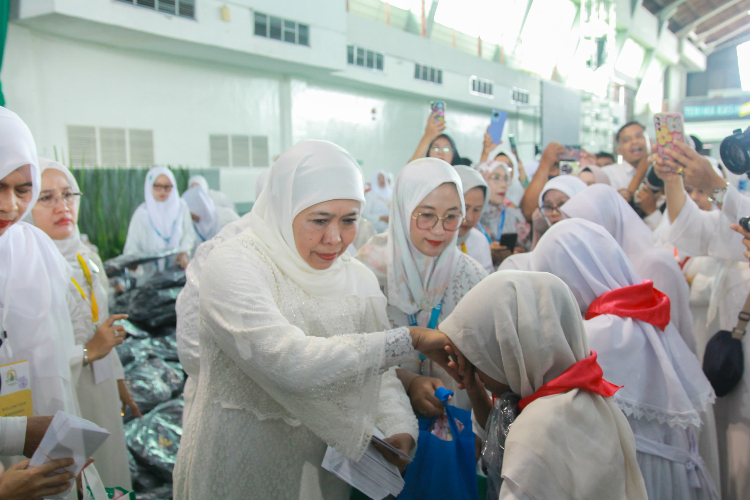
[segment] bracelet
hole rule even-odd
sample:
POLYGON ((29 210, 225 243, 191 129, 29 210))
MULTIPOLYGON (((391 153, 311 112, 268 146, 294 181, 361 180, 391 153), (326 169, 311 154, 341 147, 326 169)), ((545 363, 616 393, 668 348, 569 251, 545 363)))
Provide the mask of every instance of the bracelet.
POLYGON ((89 363, 88 355, 88 351, 86 347, 84 345, 83 350, 83 366, 87 366, 89 363))
POLYGON ((721 188, 715 189, 711 195, 708 199, 713 203, 719 203, 719 204, 723 203, 724 199, 726 195, 728 186, 731 184, 728 180, 725 185, 721 188))

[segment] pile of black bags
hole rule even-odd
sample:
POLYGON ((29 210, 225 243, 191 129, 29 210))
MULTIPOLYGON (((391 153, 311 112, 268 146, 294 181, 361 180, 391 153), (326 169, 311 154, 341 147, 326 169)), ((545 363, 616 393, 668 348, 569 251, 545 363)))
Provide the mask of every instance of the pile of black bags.
POLYGON ((178 268, 170 268, 157 274, 143 286, 125 292, 115 299, 112 312, 129 314, 129 319, 121 322, 128 332, 128 338, 115 349, 124 367, 126 382, 144 418, 135 419, 129 409, 125 413, 125 436, 130 455, 130 468, 133 485, 139 500, 172 500, 172 475, 182 432, 183 389, 186 376, 179 361, 177 352, 175 300, 185 283, 185 272, 178 268))

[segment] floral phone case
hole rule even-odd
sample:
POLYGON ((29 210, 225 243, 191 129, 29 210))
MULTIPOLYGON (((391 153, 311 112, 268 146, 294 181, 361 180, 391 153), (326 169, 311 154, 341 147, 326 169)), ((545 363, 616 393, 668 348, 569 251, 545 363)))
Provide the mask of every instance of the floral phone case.
POLYGON ((683 123, 683 116, 679 113, 658 113, 654 115, 654 120, 657 139, 657 151, 660 156, 669 159, 673 159, 665 152, 675 147, 674 143, 677 139, 681 142, 685 142, 683 123))

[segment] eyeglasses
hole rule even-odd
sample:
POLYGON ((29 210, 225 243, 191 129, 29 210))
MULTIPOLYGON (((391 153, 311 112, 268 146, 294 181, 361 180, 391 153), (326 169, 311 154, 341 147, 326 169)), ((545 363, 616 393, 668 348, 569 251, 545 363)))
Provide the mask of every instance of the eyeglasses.
POLYGON ((449 214, 441 217, 436 214, 424 213, 417 213, 412 215, 412 218, 416 220, 417 227, 421 230, 429 230, 435 227, 439 221, 442 221, 443 229, 446 231, 455 231, 464 223, 464 218, 458 214, 449 214))
POLYGON ((507 183, 509 181, 508 180, 507 176, 495 175, 493 175, 488 178, 488 181, 495 182, 503 182, 507 183))
POLYGON ((42 207, 51 208, 56 206, 59 200, 62 199, 65 206, 70 207, 74 206, 77 202, 82 193, 75 193, 68 191, 61 192, 63 193, 50 192, 43 194, 39 197, 38 202, 42 207))
POLYGON ((153 188, 160 191, 171 192, 172 188, 173 190, 173 185, 169 184, 170 185, 160 184, 153 184, 153 188))
POLYGON ((564 204, 565 203, 556 206, 548 205, 544 205, 543 204, 542 209, 546 215, 551 215, 555 212, 558 212, 561 216, 562 214, 561 209, 564 204))
POLYGON ((440 148, 438 147, 434 147, 430 149, 432 150, 431 151, 435 153, 439 153, 443 152, 444 153, 448 153, 453 152, 453 149, 449 147, 440 148))

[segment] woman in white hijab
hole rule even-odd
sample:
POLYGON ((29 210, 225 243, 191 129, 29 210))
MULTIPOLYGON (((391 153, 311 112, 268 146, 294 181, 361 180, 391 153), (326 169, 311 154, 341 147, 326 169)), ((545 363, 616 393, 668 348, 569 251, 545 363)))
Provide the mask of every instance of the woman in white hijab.
POLYGON ((249 215, 249 228, 213 250, 206 261, 200 287, 200 336, 202 368, 193 405, 186 423, 174 473, 175 497, 187 500, 208 498, 245 499, 249 497, 283 499, 349 499, 349 486, 320 467, 328 444, 356 462, 363 455, 377 426, 394 446, 408 453, 417 435, 417 424, 401 384, 389 368, 413 352, 415 344, 447 368, 446 337, 439 332, 417 328, 389 329, 385 300, 371 271, 344 253, 355 236, 364 191, 358 163, 340 147, 326 141, 303 141, 281 155, 271 170, 266 186, 249 215))
MULTIPOLYGON (((388 300, 388 316, 393 326, 426 326, 434 328, 441 318, 447 317, 466 293, 488 275, 479 263, 459 250, 455 240, 465 212, 461 179, 453 166, 438 158, 420 158, 402 168, 396 181, 388 231, 371 239, 357 254, 357 258, 373 271, 388 300)), ((458 392, 453 380, 437 366, 430 366, 429 360, 420 360, 416 355, 407 362, 402 363, 399 376, 409 392, 415 407, 419 409, 418 394, 409 387, 426 387, 429 393, 431 380, 421 379, 414 385, 416 376, 421 375, 429 379, 436 377, 457 395, 454 402, 457 407, 469 408, 469 401, 464 391, 458 392)))
POLYGON ((538 208, 532 215, 532 229, 533 233, 532 244, 532 251, 541 237, 549 227, 563 219, 561 211, 562 205, 574 196, 582 192, 588 187, 585 182, 573 175, 560 175, 548 181, 540 194, 538 208))
POLYGON ((482 215, 481 224, 485 233, 489 237, 493 258, 493 262, 496 267, 506 258, 514 252, 514 248, 507 248, 500 244, 501 235, 517 233, 516 246, 526 250, 530 249, 530 226, 526 221, 520 209, 513 205, 507 197, 512 178, 510 165, 500 161, 495 161, 479 168, 489 187, 489 202, 482 215))
POLYGON ((482 265, 488 273, 494 272, 494 268, 488 239, 477 227, 489 200, 489 189, 482 175, 474 168, 458 165, 454 167, 458 173, 462 183, 465 206, 465 219, 458 233, 457 243, 462 252, 469 255, 482 265))
POLYGON ((152 255, 172 250, 177 253, 176 257, 163 258, 155 262, 141 265, 137 275, 139 285, 144 283, 154 274, 173 264, 180 265, 184 270, 189 260, 188 254, 194 249, 196 236, 188 207, 180 198, 173 173, 167 167, 154 167, 146 173, 144 192, 145 201, 136 210, 131 220, 123 254, 137 254, 152 255))
POLYGON ((640 277, 654 281, 655 288, 664 293, 670 298, 672 322, 692 352, 696 353, 696 344, 693 321, 689 305, 689 288, 685 279, 671 252, 654 245, 652 232, 642 220, 613 187, 602 184, 595 184, 566 202, 561 210, 563 216, 585 219, 600 225, 611 234, 624 251, 640 277))
POLYGON ((216 205, 209 195, 201 186, 196 185, 190 188, 183 194, 182 199, 187 205, 191 215, 196 236, 196 247, 202 243, 214 237, 226 225, 239 219, 239 217, 235 212, 228 208, 216 205))
POLYGON ((585 220, 572 219, 557 223, 545 233, 532 255, 532 270, 553 273, 569 286, 586 318, 585 327, 591 348, 598 353, 600 363, 608 380, 623 387, 613 397, 627 417, 635 435, 638 460, 650 498, 709 499, 718 498, 715 488, 718 471, 718 453, 712 411, 715 395, 698 362, 670 321, 669 299, 649 281, 642 281, 618 244, 604 228, 585 220))
MULTIPOLYGON (((611 396, 618 388, 604 380, 595 355, 590 351, 579 310, 573 294, 558 278, 545 273, 502 271, 490 276, 472 290, 440 327, 474 367, 484 385, 498 398, 510 390, 520 397, 521 412, 512 424, 506 439, 501 474, 504 479, 499 496, 500 500, 600 500, 643 500, 647 498, 643 480, 637 464, 634 437, 625 417, 611 396), (577 376, 578 383, 570 383, 566 376, 577 376)), ((477 423, 485 427, 491 404, 482 384, 469 383, 477 423)))
POLYGON ((81 241, 78 225, 80 190, 75 178, 65 166, 47 159, 40 158, 42 184, 39 198, 31 212, 35 226, 48 235, 73 270, 73 282, 76 288, 75 299, 69 306, 76 344, 75 364, 71 363, 82 417, 108 430, 111 435, 94 455, 99 473, 105 485, 132 489, 120 407, 128 405, 137 417, 141 415, 124 381, 124 371, 114 347, 124 341, 125 327, 113 324, 115 320, 126 319, 126 315, 108 315, 108 283, 100 257, 81 241))
POLYGON ((366 206, 365 210, 362 215, 373 225, 377 233, 382 233, 387 230, 389 221, 388 218, 390 210, 391 200, 393 189, 388 183, 387 173, 383 170, 377 170, 372 177, 370 190, 365 194, 366 206))
POLYGON ((200 186, 209 196, 216 206, 226 208, 236 213, 236 206, 227 195, 220 191, 214 190, 209 188, 208 183, 204 176, 200 175, 192 175, 188 181, 188 188, 191 188, 195 186, 200 186))
MULTIPOLYGON (((58 411, 79 415, 71 371, 75 340, 67 303, 72 286, 70 279, 72 271, 48 236, 33 226, 21 221, 36 203, 41 187, 41 179, 35 144, 28 127, 15 113, 0 106, 0 183, 3 187, 0 209, 0 329, 3 333, 0 348, 0 365, 5 371, 15 370, 19 387, 30 390, 29 399, 20 417, 3 416, 0 420, 0 453, 4 467, 20 460, 22 454, 31 457, 49 424, 51 416, 58 411)), ((85 471, 85 478, 94 484, 95 493, 107 495, 95 485, 101 486, 94 466, 85 471)), ((68 487, 55 487, 55 493, 63 493, 68 487)), ((68 497, 77 499, 77 492, 71 491, 68 497)), ((44 496, 54 494, 48 490, 44 496)))

